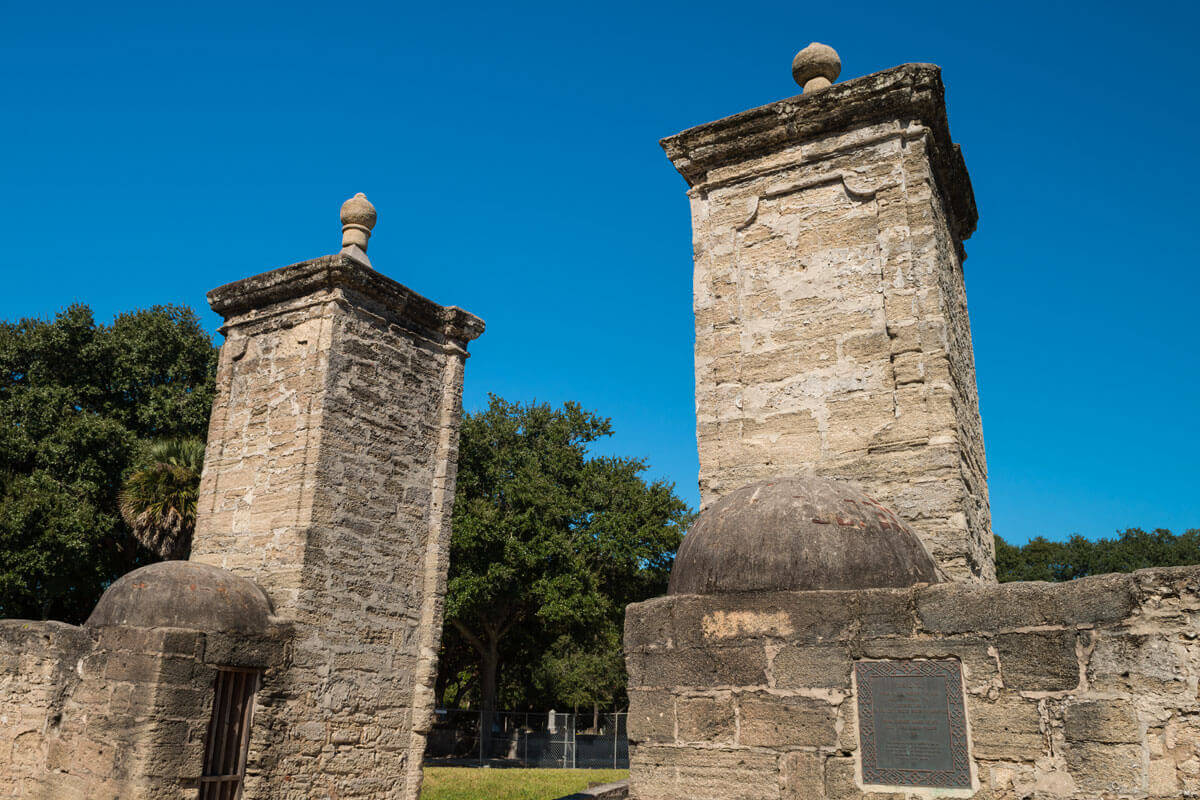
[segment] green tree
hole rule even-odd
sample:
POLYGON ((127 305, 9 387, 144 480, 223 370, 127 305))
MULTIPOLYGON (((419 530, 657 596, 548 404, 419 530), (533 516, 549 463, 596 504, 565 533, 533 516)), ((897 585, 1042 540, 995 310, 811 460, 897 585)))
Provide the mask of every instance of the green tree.
POLYGON ((1131 527, 1112 539, 1102 538, 1094 541, 1075 534, 1064 542, 1054 542, 1038 536, 1022 546, 1009 545, 999 537, 995 537, 997 578, 1001 581, 1064 581, 1087 576, 1117 572, 1128 572, 1145 568, 1200 564, 1200 529, 1191 529, 1178 536, 1165 528, 1149 532, 1131 527))
POLYGON ((610 624, 581 641, 569 636, 562 636, 544 653, 534 673, 535 680, 546 695, 576 712, 581 707, 590 707, 593 712, 593 728, 597 728, 600 707, 612 705, 623 693, 627 682, 621 640, 621 630, 615 625, 610 624))
POLYGON ((157 558, 135 540, 119 514, 118 497, 124 478, 150 440, 205 434, 212 401, 216 351, 192 310, 168 305, 119 315, 110 325, 97 325, 89 307, 74 304, 51 321, 32 319, 0 323, 0 617, 56 618, 75 623, 85 619, 104 588, 120 574, 157 558))
POLYGON ((525 704, 539 685, 551 693, 566 692, 581 704, 613 700, 623 689, 619 644, 624 606, 664 592, 672 560, 691 513, 667 482, 642 480, 645 462, 634 458, 589 457, 588 446, 613 432, 609 421, 568 402, 558 409, 544 404, 517 404, 492 396, 486 409, 463 419, 446 608, 446 638, 439 686, 447 703, 474 697, 485 712, 495 711, 500 694, 514 707, 525 704), (590 695, 581 694, 582 673, 604 676, 590 695))
POLYGON ((126 478, 119 496, 119 509, 122 517, 140 543, 159 557, 165 559, 187 559, 196 523, 196 507, 205 446, 199 438, 166 438, 151 443, 141 464, 126 478))

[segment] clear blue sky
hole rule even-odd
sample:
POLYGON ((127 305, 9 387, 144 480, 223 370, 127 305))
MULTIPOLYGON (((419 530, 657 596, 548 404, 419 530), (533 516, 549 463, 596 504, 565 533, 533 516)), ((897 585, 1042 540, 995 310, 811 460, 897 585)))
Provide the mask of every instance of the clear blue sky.
POLYGON ((693 504, 697 498, 692 374, 691 245, 685 186, 656 144, 664 135, 797 93, 788 69, 793 52, 814 39, 838 48, 846 79, 914 60, 943 66, 953 135, 963 145, 982 215, 966 264, 996 532, 1016 543, 1033 536, 1108 535, 1125 526, 1200 528, 1200 360, 1197 356, 1197 132, 1200 128, 1194 46, 1200 11, 1186 3, 768 3, 746 2, 471 3, 59 3, 49 6, 4 0, 1 26, 0 231, 4 277, 0 319, 51 315, 73 301, 89 302, 104 321, 119 311, 168 301, 196 306, 211 330, 219 321, 203 304, 206 289, 338 248, 337 206, 352 193, 364 190, 380 211, 370 256, 379 270, 442 303, 459 305, 485 318, 489 331, 472 346, 464 402, 478 409, 490 390, 512 399, 575 400, 614 419, 613 452, 643 456, 693 504))

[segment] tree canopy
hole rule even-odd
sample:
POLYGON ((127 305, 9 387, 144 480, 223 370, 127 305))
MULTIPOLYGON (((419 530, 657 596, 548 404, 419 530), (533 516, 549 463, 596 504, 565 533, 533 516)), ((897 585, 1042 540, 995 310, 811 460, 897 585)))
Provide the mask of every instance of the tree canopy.
POLYGON ((1021 546, 1009 545, 999 537, 995 537, 997 578, 1001 581, 1064 581, 1091 575, 1132 571, 1145 568, 1200 564, 1200 529, 1191 529, 1177 536, 1167 529, 1157 529, 1150 533, 1138 528, 1129 528, 1113 539, 1103 538, 1093 541, 1076 534, 1066 541, 1051 541, 1039 536, 1021 546))
POLYGON ((76 623, 86 618, 106 585, 129 569, 158 559, 134 540, 119 513, 118 497, 122 481, 154 440, 165 437, 205 435, 211 408, 217 351, 192 310, 166 305, 120 315, 109 325, 98 325, 87 305, 72 305, 51 321, 32 319, 0 323, 0 617, 53 618, 76 623))
POLYGON ((667 482, 643 480, 644 460, 589 455, 589 445, 612 434, 610 421, 569 402, 557 409, 545 404, 518 404, 492 396, 486 410, 463 416, 446 609, 446 628, 439 688, 443 703, 474 704, 491 711, 500 697, 507 708, 608 705, 622 697, 625 683, 620 645, 624 606, 664 592, 673 556, 692 513, 667 482))

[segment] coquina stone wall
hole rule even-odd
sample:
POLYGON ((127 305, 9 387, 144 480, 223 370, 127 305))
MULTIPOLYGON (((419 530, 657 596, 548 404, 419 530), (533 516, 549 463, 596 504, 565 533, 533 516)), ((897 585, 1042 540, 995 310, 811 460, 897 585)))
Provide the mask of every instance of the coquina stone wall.
POLYGON ((895 589, 668 596, 628 607, 625 635, 630 681, 631 797, 637 800, 810 800, 860 798, 897 800, 931 796, 929 791, 864 791, 857 782, 859 745, 852 665, 859 659, 953 659, 962 663, 975 798, 982 800, 1094 800, 1114 798, 1169 800, 1200 795, 1200 642, 1200 567, 1181 567, 1083 579, 1068 583, 944 584, 895 589))
POLYGON ((479 319, 458 309, 436 305, 343 253, 287 267, 214 290, 209 303, 226 318, 192 558, 256 580, 270 596, 276 615, 295 623, 290 669, 280 682, 259 692, 245 798, 417 798, 424 738, 430 724, 446 570, 466 345, 484 329, 479 319))
POLYGON ((950 578, 994 580, 994 559, 981 422, 963 277, 963 241, 971 235, 976 221, 974 198, 961 154, 950 139, 939 69, 912 63, 706 124, 663 140, 664 149, 689 184, 693 226, 696 398, 702 504, 758 479, 809 473, 850 480, 912 525, 950 578))
MULTIPOLYGON (((0 797, 18 798, 46 796, 50 789, 46 779, 51 771, 51 750, 58 751, 66 747, 78 750, 80 746, 73 731, 63 731, 63 713, 81 680, 77 667, 94 646, 93 638, 83 628, 53 621, 2 620, 0 624, 0 797)), ((92 758, 88 768, 108 777, 112 770, 111 760, 92 758)), ((103 751, 104 745, 92 743, 95 749, 103 751)))
POLYGON ((284 636, 210 633, 174 628, 142 628, 126 626, 80 627, 58 622, 3 620, 0 629, 0 796, 33 800, 180 800, 195 797, 203 765, 203 751, 211 711, 217 666, 235 666, 260 670, 268 692, 281 674, 284 636))

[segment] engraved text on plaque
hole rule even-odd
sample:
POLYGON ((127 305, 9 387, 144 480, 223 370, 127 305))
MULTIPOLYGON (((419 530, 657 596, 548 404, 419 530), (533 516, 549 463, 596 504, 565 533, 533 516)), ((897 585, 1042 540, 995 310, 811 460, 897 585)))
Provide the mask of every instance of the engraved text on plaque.
POLYGON ((891 661, 863 661, 855 663, 863 780, 864 784, 950 788, 971 788, 967 746, 963 690, 960 663, 952 660, 895 660, 891 661))

